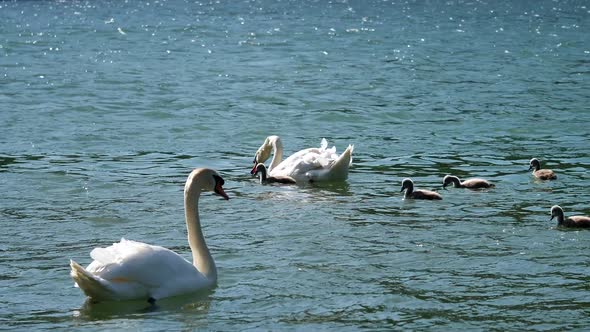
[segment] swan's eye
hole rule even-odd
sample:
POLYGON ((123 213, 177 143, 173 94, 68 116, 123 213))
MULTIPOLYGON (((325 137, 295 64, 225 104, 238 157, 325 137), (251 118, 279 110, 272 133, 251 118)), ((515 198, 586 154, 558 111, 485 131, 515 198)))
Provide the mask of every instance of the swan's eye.
POLYGON ((257 164, 257 157, 254 157, 253 163, 256 164, 257 164))

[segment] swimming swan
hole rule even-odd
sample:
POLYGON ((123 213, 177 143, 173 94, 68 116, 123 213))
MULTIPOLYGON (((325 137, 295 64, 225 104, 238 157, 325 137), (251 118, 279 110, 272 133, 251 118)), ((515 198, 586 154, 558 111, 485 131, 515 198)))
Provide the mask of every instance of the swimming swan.
POLYGON ((542 169, 541 166, 539 159, 533 158, 530 161, 530 165, 529 170, 533 170, 533 175, 537 178, 543 180, 553 180, 557 178, 556 174, 551 170, 549 169, 542 169))
POLYGON ((184 190, 184 205, 189 244, 192 252, 193 263, 191 263, 177 253, 163 247, 122 239, 108 248, 94 248, 90 254, 94 261, 84 268, 74 261, 70 260, 71 276, 79 288, 89 297, 95 301, 144 299, 151 303, 158 299, 192 292, 212 287, 217 283, 217 272, 215 263, 206 244, 201 228, 198 211, 198 200, 202 191, 213 191, 224 198, 229 199, 223 189, 224 180, 214 170, 201 168, 193 170, 187 179, 184 190))
POLYGON ((254 160, 254 166, 251 172, 253 175, 258 163, 264 163, 270 156, 272 151, 273 156, 268 171, 269 176, 277 177, 280 176, 287 176, 292 178, 298 182, 335 181, 343 180, 347 179, 349 167, 352 162, 353 145, 349 145, 345 151, 339 157, 336 153, 336 147, 328 148, 328 144, 326 140, 322 139, 320 148, 310 148, 298 151, 282 162, 283 154, 283 147, 282 142, 279 136, 274 135, 267 137, 261 147, 257 150, 254 160))
POLYGON ((559 205, 554 205, 551 209, 551 220, 557 217, 558 226, 577 228, 590 228, 590 217, 586 216, 575 216, 565 217, 563 209, 559 205))
POLYGON ((414 190, 414 184, 412 180, 407 178, 402 181, 402 187, 400 192, 406 191, 404 195, 404 199, 413 199, 436 200, 442 200, 442 196, 436 192, 431 191, 427 190, 414 190))
POLYGON ((254 170, 254 175, 258 175, 259 173, 260 183, 263 184, 273 183, 290 184, 295 184, 296 182, 293 178, 285 176, 276 176, 278 177, 267 176, 267 170, 264 164, 262 163, 258 163, 254 170))
POLYGON ((443 188, 447 188, 445 187, 452 183, 454 187, 460 188, 477 189, 486 188, 490 188, 495 187, 495 185, 486 180, 478 178, 472 178, 462 181, 456 176, 450 175, 446 175, 443 179, 443 188))

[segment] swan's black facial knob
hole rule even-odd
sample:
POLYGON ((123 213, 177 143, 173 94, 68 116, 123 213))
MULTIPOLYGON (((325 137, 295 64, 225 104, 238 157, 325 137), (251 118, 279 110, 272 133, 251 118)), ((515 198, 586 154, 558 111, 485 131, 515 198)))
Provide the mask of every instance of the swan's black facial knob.
POLYGON ((229 200, 229 198, 227 194, 224 191, 222 187, 224 184, 224 179, 217 175, 213 175, 213 177, 215 181, 215 185, 214 192, 219 195, 223 197, 224 199, 229 200))

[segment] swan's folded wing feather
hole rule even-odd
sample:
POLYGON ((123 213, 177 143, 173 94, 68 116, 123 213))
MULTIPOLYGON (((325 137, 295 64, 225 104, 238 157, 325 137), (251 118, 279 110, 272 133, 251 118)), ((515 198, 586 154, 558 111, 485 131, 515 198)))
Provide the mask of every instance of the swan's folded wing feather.
POLYGON ((274 169, 271 173, 272 176, 289 176, 295 178, 299 177, 307 172, 307 171, 319 168, 330 166, 330 160, 324 156, 327 153, 316 148, 311 149, 307 149, 306 153, 291 156, 274 169))
POLYGON ((348 171, 347 169, 351 162, 352 145, 345 151, 346 156, 337 154, 335 145, 328 149, 328 144, 326 140, 322 139, 320 148, 310 148, 299 151, 286 159, 271 171, 270 175, 274 177, 283 176, 288 176, 300 181, 316 180, 320 178, 346 178, 348 171), (340 166, 338 163, 345 159, 347 161, 345 166, 340 166), (337 169, 331 169, 338 165, 337 169), (347 168, 341 170, 343 167, 347 168))
POLYGON ((172 279, 180 275, 190 275, 199 274, 195 267, 185 259, 176 253, 168 249, 158 246, 149 245, 144 243, 122 239, 120 242, 106 248, 97 248, 92 251, 91 256, 95 259, 87 268, 88 271, 107 280, 131 282, 137 282, 149 286, 156 286, 162 284, 162 280, 172 279))
POLYGON ((309 154, 316 154, 320 152, 320 149, 316 148, 309 148, 307 149, 301 150, 295 153, 284 160, 276 167, 271 171, 269 175, 274 176, 291 176, 295 171, 298 167, 300 163, 302 163, 305 157, 309 154))
POLYGON ((115 243, 108 247, 101 247, 95 248, 91 251, 90 256, 96 261, 100 263, 105 265, 113 263, 120 263, 127 257, 139 254, 143 251, 150 251, 150 246, 144 243, 133 241, 127 240, 122 237, 121 242, 115 243))

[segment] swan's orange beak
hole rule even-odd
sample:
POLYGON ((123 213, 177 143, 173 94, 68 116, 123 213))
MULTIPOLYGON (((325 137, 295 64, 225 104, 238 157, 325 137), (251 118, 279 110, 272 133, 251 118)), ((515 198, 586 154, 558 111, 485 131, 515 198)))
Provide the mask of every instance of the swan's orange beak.
POLYGON ((227 194, 224 191, 221 184, 219 183, 217 183, 214 190, 215 193, 223 197, 224 199, 229 200, 229 198, 227 194))

